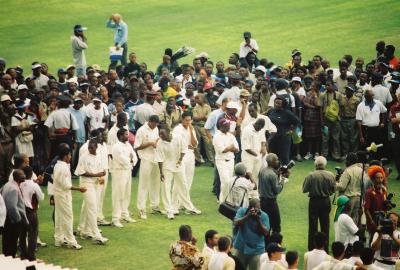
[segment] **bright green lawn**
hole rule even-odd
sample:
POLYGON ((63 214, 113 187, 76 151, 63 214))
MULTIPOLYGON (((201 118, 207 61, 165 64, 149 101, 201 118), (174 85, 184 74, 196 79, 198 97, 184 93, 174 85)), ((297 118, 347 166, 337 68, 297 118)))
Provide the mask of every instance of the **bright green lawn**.
MULTIPOLYGON (((105 246, 97 246, 86 240, 77 240, 85 247, 80 252, 52 246, 53 242, 53 225, 51 219, 51 209, 46 202, 42 203, 40 210, 40 239, 52 245, 48 247, 39 249, 38 257, 46 261, 65 266, 76 267, 82 270, 99 269, 112 269, 116 270, 137 269, 169 269, 171 265, 168 255, 169 244, 178 238, 178 227, 182 224, 188 224, 192 226, 194 235, 199 240, 198 247, 202 248, 204 242, 203 237, 205 231, 212 228, 218 230, 221 235, 231 234, 231 222, 217 212, 217 205, 215 196, 210 192, 213 179, 212 167, 197 167, 192 190, 192 200, 196 206, 203 211, 203 215, 197 216, 180 215, 173 221, 168 220, 165 216, 149 214, 146 221, 139 220, 137 216, 136 201, 138 179, 134 178, 132 203, 130 208, 138 222, 134 224, 127 225, 122 229, 107 227, 102 227, 104 236, 110 239, 109 243, 105 246)), ((295 167, 290 178, 290 182, 286 184, 282 193, 279 197, 279 202, 282 218, 282 232, 284 236, 284 244, 288 249, 297 250, 303 255, 307 247, 307 215, 308 199, 301 191, 304 176, 314 167, 311 161, 300 163, 295 167)), ((81 195, 75 192, 73 201, 75 223, 77 226, 81 202, 81 195)), ((105 212, 107 219, 111 219, 111 189, 108 187, 105 205, 105 212)), ((390 178, 390 191, 400 191, 400 182, 390 178)), ((330 162, 329 166, 331 170, 339 164, 330 162)))
MULTIPOLYGON (((129 49, 137 52, 139 61, 146 61, 153 70, 160 63, 165 47, 176 49, 185 44, 196 48, 198 52, 207 51, 213 61, 223 60, 226 64, 230 53, 237 51, 244 31, 251 31, 260 46, 260 56, 281 64, 289 60, 291 49, 298 48, 303 52, 304 60, 308 60, 315 54, 319 54, 331 60, 333 65, 345 54, 351 54, 355 57, 362 56, 371 60, 375 53, 375 44, 379 39, 399 46, 400 2, 396 0, 380 0, 374 1, 354 0, 350 1, 336 0, 330 1, 304 0, 300 1, 256 0, 241 1, 223 0, 216 1, 206 0, 201 1, 189 0, 162 0, 130 1, 102 0, 94 1, 20 0, 10 1, 0 0, 2 15, 0 19, 0 57, 6 57, 10 66, 23 65, 28 75, 30 63, 35 60, 47 62, 53 71, 72 62, 70 43, 69 39, 74 25, 79 23, 88 27, 87 35, 89 46, 87 53, 88 63, 99 63, 104 69, 108 63, 108 47, 112 45, 113 31, 105 27, 106 19, 114 12, 120 12, 129 26, 129 49)), ((191 61, 191 56, 185 61, 191 61)))

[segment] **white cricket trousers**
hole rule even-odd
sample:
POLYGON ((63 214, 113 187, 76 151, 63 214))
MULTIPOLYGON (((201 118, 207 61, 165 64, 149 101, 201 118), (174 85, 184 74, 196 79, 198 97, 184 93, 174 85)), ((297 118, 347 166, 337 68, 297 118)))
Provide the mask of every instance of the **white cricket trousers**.
POLYGON ((100 185, 99 183, 97 186, 97 218, 98 220, 102 220, 105 218, 103 212, 103 205, 107 187, 108 185, 108 179, 109 175, 108 170, 106 170, 106 174, 104 177, 104 184, 100 185))
POLYGON ((101 235, 97 225, 97 208, 98 210, 97 203, 97 184, 92 181, 81 181, 80 187, 84 187, 87 189, 85 193, 83 193, 83 200, 81 212, 81 216, 80 220, 79 227, 81 233, 86 235, 91 236, 95 239, 100 239, 101 235))
POLYGON ((112 204, 113 208, 112 213, 112 222, 119 222, 121 218, 126 218, 130 217, 129 210, 128 210, 131 199, 131 185, 132 181, 131 176, 131 169, 114 169, 111 174, 112 176, 112 204))
POLYGON ((165 178, 169 178, 174 181, 172 191, 172 203, 174 211, 178 211, 180 207, 181 206, 190 211, 196 209, 191 201, 188 186, 186 182, 186 178, 183 170, 179 170, 178 172, 173 172, 167 171, 168 173, 164 173, 165 178))
POLYGON ((151 162, 147 160, 141 159, 139 174, 139 179, 137 201, 137 206, 138 210, 146 212, 146 207, 147 197, 149 197, 151 207, 154 208, 159 207, 160 199, 160 176, 158 164, 157 162, 151 162))
POLYGON ((192 184, 194 176, 195 166, 195 158, 194 151, 192 150, 188 150, 185 154, 182 161, 182 166, 185 174, 186 182, 187 186, 188 184, 188 189, 190 193, 190 191, 192 184))
POLYGON ((71 191, 65 191, 65 193, 61 194, 54 193, 55 211, 55 229, 54 236, 56 243, 61 243, 66 241, 68 245, 73 245, 78 244, 73 234, 73 217, 72 200, 72 196, 71 191))
POLYGON ((170 171, 166 169, 163 169, 164 177, 164 182, 161 183, 161 200, 163 204, 164 208, 167 212, 168 214, 172 214, 174 209, 173 210, 172 197, 172 180, 174 179, 174 175, 175 173, 170 171))
POLYGON ((219 174, 220 180, 220 191, 219 200, 221 204, 225 199, 228 194, 229 190, 229 184, 232 179, 234 167, 234 159, 228 160, 221 160, 219 159, 215 161, 217 169, 219 174))
POLYGON ((246 167, 247 171, 247 172, 251 173, 253 179, 257 186, 257 190, 251 190, 248 194, 250 199, 251 198, 259 198, 258 188, 259 180, 259 173, 261 169, 262 161, 262 157, 247 157, 243 159, 242 160, 242 161, 246 167))

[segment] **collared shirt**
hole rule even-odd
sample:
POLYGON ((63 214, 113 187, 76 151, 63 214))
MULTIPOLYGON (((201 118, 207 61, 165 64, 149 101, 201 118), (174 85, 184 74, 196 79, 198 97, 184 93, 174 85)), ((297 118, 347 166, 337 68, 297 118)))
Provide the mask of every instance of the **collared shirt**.
POLYGON ((218 131, 217 124, 219 119, 224 115, 224 111, 220 110, 222 109, 219 109, 212 111, 207 120, 204 126, 211 134, 213 137, 217 132, 218 131))
MULTIPOLYGON (((210 105, 206 104, 205 104, 202 106, 201 106, 197 104, 193 109, 193 111, 192 109, 193 117, 204 117, 207 119, 210 113, 211 113, 211 109, 210 105)), ((204 126, 206 120, 196 121, 193 120, 193 124, 196 125, 200 126, 204 126)))
POLYGON ((156 115, 156 112, 154 108, 151 104, 147 103, 143 103, 143 104, 134 107, 134 120, 138 122, 142 125, 149 120, 150 116, 155 115, 156 115))
POLYGON ((323 262, 313 269, 316 270, 355 270, 357 266, 353 266, 343 261, 340 261, 336 259, 333 258, 328 261, 323 262))
POLYGON ((372 91, 374 94, 374 99, 376 99, 380 101, 384 105, 386 105, 390 103, 393 99, 390 93, 390 89, 382 85, 379 84, 372 87, 372 91))
POLYGON ((306 270, 312 270, 323 262, 327 260, 330 256, 327 254, 325 250, 315 249, 311 250, 313 251, 309 251, 304 254, 304 260, 303 269, 306 270))
POLYGON ((354 95, 352 97, 348 98, 347 99, 346 95, 339 95, 338 97, 339 109, 339 113, 341 117, 350 118, 355 118, 356 116, 357 107, 361 100, 354 95))
POLYGON ((166 107, 166 103, 165 101, 161 101, 160 104, 158 101, 154 101, 153 107, 156 114, 159 115, 163 113, 165 111, 166 107))
POLYGON ((44 124, 45 125, 50 128, 54 127, 56 129, 60 129, 65 128, 75 130, 79 129, 79 126, 75 117, 70 111, 68 108, 61 108, 51 113, 48 117, 44 124))
POLYGON ((53 176, 53 186, 54 194, 71 196, 71 189, 72 185, 70 168, 70 164, 65 162, 59 159, 54 167, 53 176))
POLYGON ((229 89, 225 89, 223 93, 220 96, 217 101, 217 104, 221 105, 223 100, 226 98, 230 101, 235 101, 235 102, 239 101, 240 97, 240 93, 241 89, 240 88, 236 86, 233 86, 229 89))
POLYGON ((131 145, 127 142, 124 143, 120 141, 118 141, 112 148, 112 170, 131 170, 133 167, 137 162, 137 157, 131 145), (132 159, 129 157, 132 155, 132 159))
POLYGON ((260 198, 272 199, 276 199, 278 194, 283 190, 284 182, 279 179, 278 175, 274 172, 272 168, 268 167, 265 167, 260 171, 259 176, 259 187, 258 187, 260 198))
POLYGON ((165 110, 160 114, 159 113, 160 122, 162 122, 164 123, 171 129, 175 128, 181 121, 181 117, 182 111, 180 107, 176 107, 171 113, 172 114, 168 114, 165 110))
POLYGON ((336 183, 336 187, 339 192, 340 195, 344 195, 348 197, 360 196, 361 194, 361 181, 363 173, 362 168, 359 164, 353 164, 345 169, 343 173, 340 178, 338 183, 336 183))
POLYGON ((335 241, 337 241, 342 242, 345 246, 346 248, 349 244, 353 244, 354 242, 359 240, 359 238, 356 234, 358 230, 357 226, 353 220, 348 214, 342 213, 338 218, 338 219, 334 224, 335 237, 335 241))
POLYGON ((80 181, 81 183, 86 182, 93 183, 97 183, 99 177, 92 177, 82 176, 87 173, 94 174, 96 174, 105 171, 105 167, 104 169, 103 166, 100 155, 99 154, 97 150, 96 155, 94 155, 89 153, 85 154, 84 155, 79 157, 79 159, 77 167, 74 174, 80 176, 80 181))
POLYGON ((335 190, 335 178, 334 174, 328 171, 324 170, 316 170, 310 173, 305 179, 303 185, 303 193, 308 193, 309 198, 326 198, 333 194, 335 190))
POLYGON ((184 146, 186 149, 185 153, 192 152, 195 150, 189 148, 196 148, 198 143, 194 129, 190 129, 190 127, 186 128, 181 124, 180 124, 174 128, 172 132, 173 136, 180 137, 184 140, 183 141, 184 146), (192 134, 193 136, 195 141, 196 141, 195 145, 192 145, 191 138, 192 134))
POLYGON ((127 42, 128 34, 128 27, 126 23, 121 20, 118 24, 114 23, 112 20, 108 20, 106 26, 109 28, 113 28, 115 32, 114 37, 114 43, 120 47, 127 42))
POLYGON ((78 128, 76 131, 76 142, 79 143, 84 143, 86 140, 85 123, 86 117, 86 113, 84 109, 82 108, 78 110, 77 110, 72 107, 70 107, 69 110, 71 113, 75 118, 77 122, 78 128))
POLYGON ((202 254, 201 252, 204 262, 202 268, 203 270, 209 269, 208 266, 208 264, 212 255, 218 251, 215 249, 211 249, 210 246, 209 248, 205 242, 203 247, 202 254))
MULTIPOLYGON (((148 123, 145 123, 144 125, 139 128, 136 134, 134 145, 135 149, 141 146, 142 144, 152 142, 156 142, 157 139, 159 139, 159 131, 157 127, 153 128, 152 130, 148 125, 148 123)), ((155 158, 156 156, 156 151, 154 147, 150 146, 148 147, 140 150, 136 150, 140 158, 151 162, 156 162, 155 158)))
POLYGON ((252 124, 245 127, 241 135, 241 146, 242 152, 241 154, 242 160, 256 158, 260 158, 261 154, 262 143, 266 143, 265 133, 262 132, 262 130, 258 131, 256 131, 253 125, 254 124, 252 124), (254 151, 257 155, 257 157, 254 156, 248 153, 246 150, 250 150, 254 151))
POLYGON ((30 77, 31 80, 34 80, 35 85, 35 89, 38 90, 42 88, 43 86, 47 86, 49 79, 46 75, 40 74, 40 76, 38 77, 36 77, 32 74, 30 77))
POLYGON ((20 184, 20 188, 24 199, 25 206, 31 209, 33 209, 34 208, 32 204, 32 200, 34 195, 38 201, 40 201, 44 199, 44 195, 39 185, 32 180, 25 180, 24 182, 20 184))
POLYGON ((86 60, 84 50, 88 48, 88 46, 86 42, 80 37, 76 36, 72 36, 71 38, 72 48, 73 58, 74 64, 78 67, 82 67, 86 66, 86 60))
POLYGON ((231 257, 230 258, 226 252, 217 252, 213 254, 212 254, 211 258, 210 258, 208 266, 208 270, 234 270, 235 268, 235 262, 231 257))
POLYGON ((204 262, 201 254, 197 247, 188 242, 184 241, 175 241, 170 247, 169 256, 172 262, 173 266, 173 270, 200 270, 204 262))
MULTIPOLYGON (((248 53, 252 52, 256 54, 250 47, 245 46, 246 44, 246 42, 244 40, 240 45, 239 57, 241 58, 245 58, 246 57, 248 53)), ((253 48, 258 51, 259 49, 258 45, 255 39, 250 39, 250 46, 253 48)))
POLYGON ((25 224, 29 223, 26 216, 24 200, 20 189, 17 182, 13 181, 11 182, 9 181, 4 185, 0 191, 2 196, 3 197, 7 212, 7 217, 13 224, 21 222, 25 224))
POLYGON ((236 139, 233 134, 229 132, 225 133, 218 131, 215 135, 212 142, 213 142, 214 147, 215 151, 215 159, 218 160, 233 160, 234 158, 234 154, 233 152, 229 152, 223 153, 224 150, 228 147, 234 144, 235 148, 239 149, 239 147, 236 139))
POLYGON ((356 115, 356 120, 361 121, 362 125, 370 127, 375 127, 379 126, 380 122, 380 114, 382 113, 386 113, 387 111, 386 107, 383 105, 381 101, 374 99, 374 104, 372 108, 366 104, 366 101, 361 102, 358 106, 357 108, 356 115))
POLYGON ((286 270, 286 268, 281 265, 280 265, 278 261, 273 261, 267 260, 269 261, 265 261, 260 267, 260 270, 286 270))
MULTIPOLYGON (((236 232, 233 245, 235 249, 239 250, 246 255, 260 255, 264 253, 265 249, 265 239, 264 235, 260 235, 259 226, 257 222, 254 218, 248 218, 240 227, 240 229, 235 230, 236 232)), ((270 227, 269 218, 267 214, 260 209, 261 215, 261 222, 269 231, 270 227)), ((241 219, 247 214, 248 208, 240 208, 237 212, 234 221, 241 219)))
POLYGON ((157 144, 156 151, 156 160, 162 163, 163 170, 167 170, 173 172, 182 171, 182 165, 177 166, 177 162, 179 161, 182 154, 186 153, 187 149, 187 146, 184 141, 182 137, 180 136, 173 135, 172 139, 170 142, 160 139, 157 144))

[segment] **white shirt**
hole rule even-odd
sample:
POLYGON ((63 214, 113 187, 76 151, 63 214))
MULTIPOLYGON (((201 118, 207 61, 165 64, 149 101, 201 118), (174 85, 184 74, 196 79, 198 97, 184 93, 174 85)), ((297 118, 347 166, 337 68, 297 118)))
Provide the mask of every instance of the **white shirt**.
POLYGON ((353 256, 347 259, 344 259, 343 261, 351 265, 355 265, 357 263, 362 264, 362 261, 360 257, 355 257, 353 256))
POLYGON ((241 89, 239 87, 235 86, 234 86, 229 89, 224 89, 224 92, 221 94, 216 103, 219 105, 221 105, 223 100, 226 98, 230 101, 234 101, 235 102, 239 101, 240 97, 240 93, 241 89))
POLYGON ((275 261, 273 261, 267 260, 269 261, 265 261, 261 264, 260 269, 261 270, 267 270, 282 269, 286 269, 280 265, 279 262, 275 261))
MULTIPOLYGON (((139 128, 136 134, 134 145, 135 150, 136 149, 145 143, 154 142, 159 139, 159 131, 157 127, 156 126, 153 130, 149 127, 147 121, 144 125, 139 128)), ((140 150, 136 150, 140 158, 151 162, 155 162, 156 152, 155 148, 152 146, 150 146, 140 150)))
POLYGON ((356 113, 356 120, 361 121, 363 126, 364 125, 370 127, 375 127, 379 126, 380 122, 380 114, 382 113, 386 113, 387 111, 386 107, 383 105, 381 101, 374 99, 375 103, 371 110, 368 105, 366 105, 365 101, 362 102, 358 105, 356 113))
POLYGON ((113 146, 112 151, 112 170, 131 170, 133 167, 137 162, 137 157, 131 145, 127 142, 124 143, 120 141, 119 141, 113 146), (132 155, 133 156, 132 161, 130 157, 130 156, 132 155))
POLYGON ((295 100, 292 94, 289 93, 284 89, 276 92, 276 94, 273 94, 270 98, 268 105, 268 106, 273 108, 274 106, 274 102, 276 98, 276 95, 289 95, 290 97, 291 104, 290 105, 291 108, 295 108, 295 100))
POLYGON ((311 251, 309 251, 304 254, 304 270, 311 270, 313 269, 329 258, 329 256, 326 252, 325 250, 314 249, 311 251))
POLYGON ((355 235, 358 230, 357 226, 349 215, 343 213, 343 214, 340 215, 338 219, 334 224, 335 237, 335 241, 337 241, 342 242, 347 248, 348 244, 352 244, 360 238, 356 235, 355 235))
POLYGON ((241 154, 242 160, 255 158, 259 158, 261 155, 260 150, 261 152, 262 144, 266 142, 265 133, 262 132, 262 130, 258 131, 256 131, 253 125, 254 124, 252 124, 245 127, 241 135, 241 146, 242 152, 241 154), (257 157, 254 156, 248 153, 246 150, 250 150, 254 151, 257 155, 257 157))
MULTIPOLYGON (((380 254, 380 246, 378 250, 376 250, 374 258, 375 257, 377 259, 382 259, 382 256, 380 254)), ((400 239, 400 232, 397 228, 393 233, 396 238, 399 239, 400 239)), ((373 243, 377 240, 378 236, 378 233, 375 233, 373 237, 373 239, 371 243, 373 243)), ((384 235, 383 234, 382 239, 387 239, 392 240, 388 235, 384 235)), ((397 255, 399 258, 400 256, 400 249, 397 255)))
POLYGON ((46 120, 44 124, 48 127, 50 128, 54 127, 56 129, 66 128, 69 129, 76 130, 79 128, 77 121, 74 115, 70 112, 68 108, 61 108, 51 113, 46 120))
POLYGON ((190 128, 184 128, 182 124, 180 124, 174 128, 172 134, 174 135, 172 136, 182 137, 184 146, 186 147, 186 149, 185 153, 191 152, 195 151, 193 149, 189 149, 189 146, 196 147, 197 145, 197 140, 196 135, 194 129, 191 131, 190 132, 190 128), (191 133, 193 133, 193 136, 196 142, 196 145, 192 145, 191 142, 191 133))
POLYGON ((384 270, 384 268, 380 267, 373 263, 374 264, 367 265, 363 265, 369 270, 384 270))
POLYGON ((229 184, 229 191, 231 190, 228 195, 226 201, 230 202, 232 205, 236 206, 240 206, 246 208, 248 207, 249 199, 249 192, 250 192, 254 189, 255 185, 256 184, 252 182, 244 177, 240 177, 234 176, 229 184), (242 200, 243 200, 243 204, 241 205, 242 200), (232 189, 232 187, 233 183, 234 185, 232 189))
POLYGON ((356 267, 346 263, 347 262, 337 260, 333 258, 328 261, 323 262, 319 265, 316 267, 312 269, 316 270, 354 270, 356 267))
POLYGON ((181 165, 177 166, 177 162, 178 162, 180 158, 182 153, 186 153, 187 147, 184 142, 182 137, 173 135, 173 136, 170 142, 159 139, 156 149, 157 161, 162 163, 163 170, 167 170, 173 172, 177 172, 183 170, 181 165))
POLYGON ((70 164, 60 160, 59 159, 54 167, 53 176, 53 190, 55 195, 59 195, 62 196, 64 195, 71 196, 71 190, 72 184, 71 179, 70 164))
MULTIPOLYGON (((112 148, 113 145, 119 141, 117 135, 118 130, 121 129, 117 126, 116 122, 110 130, 109 130, 107 138, 107 143, 108 153, 111 154, 112 148)), ((129 130, 128 125, 127 125, 123 127, 124 129, 129 130)))
POLYGON ((263 129, 261 131, 265 134, 266 130, 267 131, 270 133, 276 133, 277 131, 277 129, 275 125, 273 124, 268 116, 258 113, 256 118, 252 118, 249 114, 249 117, 245 117, 242 122, 241 129, 242 127, 242 130, 247 126, 251 124, 253 124, 259 119, 264 119, 265 123, 265 125, 263 129))
POLYGON ((159 101, 154 101, 153 108, 156 114, 159 115, 163 113, 165 111, 166 107, 166 103, 165 101, 161 101, 161 103, 157 102, 159 101))
POLYGON ((154 108, 151 104, 147 103, 144 103, 137 106, 134 106, 132 110, 135 112, 134 116, 134 120, 138 122, 143 125, 146 122, 149 120, 150 116, 155 115, 157 114, 154 108))
POLYGON ((39 185, 32 180, 25 180, 24 182, 20 184, 20 188, 22 193, 25 204, 25 206, 31 209, 33 209, 32 204, 32 198, 35 194, 38 201, 40 201, 44 199, 44 195, 39 186, 39 185))
POLYGON ((234 158, 234 154, 235 153, 231 152, 222 153, 226 148, 232 145, 234 145, 235 148, 239 149, 239 148, 238 144, 234 135, 228 132, 225 134, 220 131, 217 131, 212 141, 215 149, 215 159, 218 160, 233 160, 234 158))
POLYGON ((95 174, 103 172, 105 169, 103 166, 100 155, 99 156, 99 151, 96 151, 96 155, 93 155, 89 153, 85 154, 84 155, 79 157, 78 165, 77 166, 74 174, 80 176, 80 181, 83 182, 97 183, 98 179, 98 177, 89 177, 83 176, 83 174, 88 173, 95 174))
MULTIPOLYGON (((239 57, 241 58, 245 58, 246 57, 248 53, 252 52, 256 54, 250 47, 245 46, 246 44, 246 42, 244 40, 240 45, 239 57)), ((253 48, 258 51, 259 49, 258 45, 255 39, 250 39, 250 46, 253 48)))
POLYGON ((40 76, 39 77, 35 77, 33 74, 29 77, 34 80, 35 85, 35 89, 37 89, 37 90, 42 88, 43 86, 47 86, 49 79, 46 75, 40 74, 40 76))
MULTIPOLYGON (((286 261, 286 257, 284 253, 281 256, 281 260, 280 260, 277 262, 279 265, 285 267, 283 268, 288 268, 288 265, 286 261)), ((266 253, 263 253, 260 257, 260 265, 262 265, 264 263, 269 261, 268 253, 264 252, 266 253)))
POLYGON ((87 118, 89 118, 89 131, 91 131, 100 128, 106 128, 106 124, 107 123, 103 122, 104 117, 110 116, 109 115, 109 114, 107 106, 100 106, 99 110, 94 108, 96 107, 92 106, 88 107, 86 111, 87 118))
POLYGON ((208 270, 222 270, 226 269, 230 270, 234 270, 234 268, 235 264, 233 259, 229 257, 227 253, 218 251, 218 252, 213 253, 210 258, 208 265, 208 270), (228 267, 230 268, 225 268, 228 267))
POLYGON ((376 99, 382 102, 382 104, 386 105, 391 102, 393 100, 391 95, 390 92, 389 88, 386 87, 382 85, 379 84, 372 87, 372 91, 374 94, 374 99, 376 99))
POLYGON ((206 243, 204 243, 204 247, 203 248, 202 253, 201 253, 204 259, 204 263, 202 267, 202 269, 209 269, 208 266, 210 259, 213 254, 217 252, 215 249, 210 249, 212 248, 208 247, 206 243))

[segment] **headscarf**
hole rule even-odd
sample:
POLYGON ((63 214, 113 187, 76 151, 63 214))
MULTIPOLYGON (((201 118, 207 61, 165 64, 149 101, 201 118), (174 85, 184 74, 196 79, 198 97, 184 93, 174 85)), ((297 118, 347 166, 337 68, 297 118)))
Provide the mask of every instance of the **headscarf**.
POLYGON ((337 208, 335 213, 334 222, 336 222, 341 214, 342 214, 344 210, 346 205, 350 200, 347 196, 343 195, 342 195, 338 197, 337 202, 337 208))
POLYGON ((381 173, 385 178, 385 172, 383 168, 380 166, 374 165, 369 167, 367 172, 370 179, 372 180, 372 179, 375 175, 377 173, 381 173))

